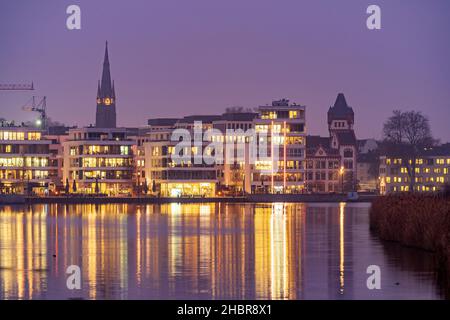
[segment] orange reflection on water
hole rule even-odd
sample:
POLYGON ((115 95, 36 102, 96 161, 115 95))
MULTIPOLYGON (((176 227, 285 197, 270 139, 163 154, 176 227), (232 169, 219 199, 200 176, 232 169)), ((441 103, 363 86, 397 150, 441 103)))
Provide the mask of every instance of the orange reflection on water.
POLYGON ((0 288, 2 289, 1 296, 7 299, 19 299, 32 298, 34 291, 40 291, 44 284, 40 276, 34 276, 47 273, 47 259, 46 255, 47 241, 46 214, 45 206, 39 206, 32 209, 28 208, 19 213, 15 212, 11 207, 7 206, 1 209, 0 214, 0 288))
MULTIPOLYGON (((354 297, 357 288, 355 284, 355 251, 360 250, 361 242, 349 247, 356 236, 353 232, 364 232, 357 238, 368 242, 367 228, 354 228, 355 224, 365 223, 367 207, 361 216, 352 205, 338 204, 240 204, 207 203, 203 204, 124 205, 62 205, 8 206, 0 207, 0 298, 14 299, 49 298, 124 299, 129 298, 162 299, 301 299, 311 297, 326 298, 330 296, 354 297), (82 291, 69 291, 66 286, 66 268, 71 265, 79 265, 82 273, 82 291)), ((371 250, 379 250, 378 244, 371 250)))
POLYGON ((344 219, 345 207, 346 203, 340 203, 339 206, 339 274, 340 290, 341 294, 344 293, 345 276, 344 272, 345 270, 344 266, 345 258, 345 251, 344 230, 344 223, 345 223, 344 219))

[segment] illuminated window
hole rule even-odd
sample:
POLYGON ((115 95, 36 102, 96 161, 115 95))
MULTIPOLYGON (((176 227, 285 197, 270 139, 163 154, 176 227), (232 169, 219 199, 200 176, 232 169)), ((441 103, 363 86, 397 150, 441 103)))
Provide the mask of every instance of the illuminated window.
POLYGON ((258 170, 263 170, 268 171, 272 169, 272 162, 270 161, 256 161, 255 164, 255 168, 258 170))
POLYGON ((293 110, 289 111, 289 118, 291 119, 295 119, 299 117, 299 112, 296 110, 293 110))
POLYGON ((129 146, 120 146, 120 154, 123 155, 128 155, 129 153, 129 146))
POLYGON ((281 124, 274 124, 272 127, 272 131, 277 133, 281 132, 281 124))
POLYGON ((256 132, 268 132, 268 130, 269 126, 267 125, 256 125, 255 128, 256 132))
POLYGON ((28 140, 40 140, 41 138, 41 133, 39 132, 28 132, 28 140))
POLYGON ((153 147, 152 150, 152 155, 155 156, 160 156, 161 154, 161 148, 159 147, 153 147))
POLYGON ((277 113, 274 111, 265 111, 263 112, 262 113, 261 118, 264 119, 277 119, 277 113))

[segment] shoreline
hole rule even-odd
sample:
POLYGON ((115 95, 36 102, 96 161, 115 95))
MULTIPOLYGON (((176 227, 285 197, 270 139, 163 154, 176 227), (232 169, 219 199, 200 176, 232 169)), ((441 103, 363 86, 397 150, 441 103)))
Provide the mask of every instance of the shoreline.
POLYGON ((347 195, 335 194, 330 195, 326 194, 283 194, 269 195, 257 194, 255 195, 248 195, 244 197, 230 197, 190 198, 149 197, 105 197, 75 196, 65 197, 61 196, 49 197, 26 197, 22 196, 0 197, 0 205, 23 204, 51 204, 55 203, 66 204, 98 204, 119 203, 142 204, 184 203, 209 203, 213 202, 218 203, 270 203, 279 202, 302 203, 319 203, 362 202, 370 202, 377 197, 374 195, 362 195, 356 200, 349 200, 347 195))

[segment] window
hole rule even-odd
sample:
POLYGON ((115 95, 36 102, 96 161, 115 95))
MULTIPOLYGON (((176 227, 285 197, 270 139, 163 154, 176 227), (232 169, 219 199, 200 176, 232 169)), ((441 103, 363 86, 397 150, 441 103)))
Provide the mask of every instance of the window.
POLYGON ((296 110, 293 110, 289 111, 289 118, 291 119, 295 119, 299 117, 299 112, 296 110))
POLYGON ((347 158, 352 158, 353 156, 353 150, 351 149, 345 149, 344 152, 344 157, 347 158))
POLYGON ((28 140, 40 140, 41 136, 41 133, 39 132, 28 132, 28 140))
POLYGON ((129 153, 129 146, 120 146, 120 154, 123 155, 128 155, 129 153))
POLYGON ((344 168, 347 169, 353 169, 353 161, 351 160, 345 160, 344 163, 344 168))
POLYGON ((263 119, 276 119, 277 117, 277 113, 274 111, 263 111, 261 117, 263 119))

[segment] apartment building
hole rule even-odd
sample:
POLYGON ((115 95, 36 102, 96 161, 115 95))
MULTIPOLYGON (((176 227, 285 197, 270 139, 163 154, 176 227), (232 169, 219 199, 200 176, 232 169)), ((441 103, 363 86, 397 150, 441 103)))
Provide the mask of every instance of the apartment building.
POLYGON ((228 111, 222 115, 220 119, 213 122, 213 128, 218 130, 219 134, 212 137, 213 142, 220 142, 224 144, 223 157, 222 163, 216 163, 216 167, 218 174, 218 192, 222 194, 239 195, 252 192, 251 184, 252 176, 252 165, 250 161, 250 144, 253 137, 254 124, 254 120, 258 117, 258 113, 250 112, 240 112, 228 111))
POLYGON ((35 128, 22 126, 16 126, 7 123, 3 123, 0 127, 0 193, 5 194, 47 194, 51 181, 49 173, 52 169, 50 162, 50 147, 51 141, 43 138, 41 131, 35 128))
POLYGON ((124 128, 105 128, 87 127, 89 128, 70 129, 67 140, 63 142, 63 152, 64 156, 63 167, 63 182, 67 191, 74 193, 100 193, 115 196, 132 194, 133 188, 132 184, 133 174, 133 156, 132 147, 134 143, 127 135, 127 130, 124 128))
POLYGON ((414 190, 410 190, 410 183, 411 175, 408 174, 408 167, 412 160, 407 160, 397 155, 385 155, 380 157, 379 182, 381 194, 412 191, 421 192, 436 192, 442 189, 445 185, 450 183, 450 144, 447 144, 423 150, 417 158, 415 172, 412 177, 415 181, 414 186, 414 190))
POLYGON ((290 104, 288 99, 282 99, 277 101, 273 101, 271 105, 263 106, 259 106, 259 115, 254 121, 253 125, 258 139, 256 143, 258 157, 255 161, 252 167, 252 175, 251 184, 253 193, 298 193, 304 191, 304 164, 306 156, 305 149, 306 122, 305 113, 305 107, 294 103, 290 104))
POLYGON ((166 197, 174 197, 195 196, 212 197, 216 195, 217 177, 217 172, 215 163, 207 164, 203 161, 202 156, 208 153, 208 148, 209 142, 203 140, 203 133, 207 130, 212 128, 214 120, 220 119, 220 116, 188 116, 176 121, 176 123, 164 125, 156 119, 153 119, 158 130, 150 132, 150 141, 144 143, 145 163, 145 176, 149 179, 151 193, 166 197), (183 139, 185 145, 178 150, 176 147, 180 141, 180 134, 185 135, 183 139), (202 137, 195 137, 200 134, 202 137))

